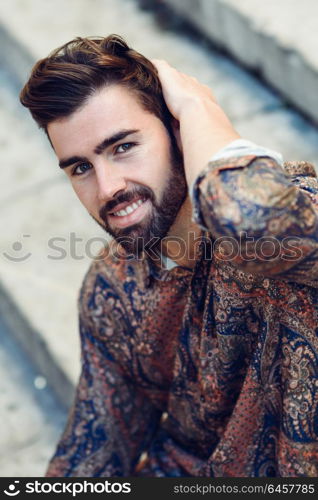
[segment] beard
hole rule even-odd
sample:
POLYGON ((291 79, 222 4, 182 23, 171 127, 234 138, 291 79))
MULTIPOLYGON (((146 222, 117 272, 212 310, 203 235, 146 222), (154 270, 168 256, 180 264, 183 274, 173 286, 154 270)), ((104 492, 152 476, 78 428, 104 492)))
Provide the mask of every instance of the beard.
POLYGON ((100 210, 99 215, 102 222, 93 217, 96 222, 124 249, 126 259, 133 257, 136 258, 140 257, 145 247, 151 246, 151 250, 156 256, 160 256, 160 241, 166 236, 187 196, 187 186, 182 155, 176 143, 175 138, 170 136, 170 173, 160 200, 156 200, 155 195, 152 189, 144 185, 136 186, 132 191, 121 194, 116 199, 109 202, 100 210), (122 229, 114 228, 107 223, 107 214, 120 203, 129 202, 137 198, 141 197, 144 201, 149 200, 151 203, 151 210, 141 221, 137 223, 122 229))

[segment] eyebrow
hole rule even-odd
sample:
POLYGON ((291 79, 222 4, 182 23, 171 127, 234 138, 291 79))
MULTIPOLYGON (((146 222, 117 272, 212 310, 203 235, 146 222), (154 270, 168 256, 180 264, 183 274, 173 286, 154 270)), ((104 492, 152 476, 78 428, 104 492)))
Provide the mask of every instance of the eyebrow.
MULTIPOLYGON (((129 135, 139 132, 139 130, 135 129, 130 129, 126 130, 121 130, 111 136, 106 138, 99 144, 95 147, 94 152, 95 154, 99 155, 106 149, 111 145, 125 138, 129 135)), ((59 162, 59 167, 63 169, 68 167, 73 164, 79 162, 86 162, 88 161, 87 157, 81 156, 73 156, 66 159, 61 159, 59 162)))

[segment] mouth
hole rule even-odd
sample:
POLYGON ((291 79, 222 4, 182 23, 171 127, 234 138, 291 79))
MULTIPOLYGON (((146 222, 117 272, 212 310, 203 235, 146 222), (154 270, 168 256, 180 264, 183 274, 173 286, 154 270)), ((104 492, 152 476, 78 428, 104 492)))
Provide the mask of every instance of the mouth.
POLYGON ((123 228, 136 223, 140 222, 147 212, 151 205, 150 199, 139 198, 128 205, 126 204, 125 208, 121 208, 121 209, 108 214, 108 219, 110 224, 119 228, 123 228))

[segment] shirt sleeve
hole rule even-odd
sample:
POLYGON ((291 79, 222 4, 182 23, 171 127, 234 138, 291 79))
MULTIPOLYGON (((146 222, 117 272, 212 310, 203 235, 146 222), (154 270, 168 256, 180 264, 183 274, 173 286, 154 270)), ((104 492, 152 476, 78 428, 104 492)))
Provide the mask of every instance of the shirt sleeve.
MULTIPOLYGON (((146 396, 123 371, 118 362, 114 360, 108 348, 106 340, 101 337, 85 315, 80 318, 81 360, 82 369, 76 392, 74 403, 69 414, 67 425, 61 437, 54 455, 47 468, 46 477, 118 477, 131 475, 142 453, 148 446, 161 415, 146 396)), ((109 319, 107 329, 108 336, 112 333, 110 329, 111 319, 109 319)))
POLYGON ((286 169, 278 161, 273 152, 257 151, 252 147, 240 147, 240 154, 233 156, 235 152, 234 142, 216 155, 199 175, 194 183, 191 193, 194 210, 193 219, 198 225, 211 233, 214 239, 214 257, 227 261, 247 272, 303 283, 318 287, 318 182, 314 167, 310 164, 303 162, 297 163, 304 168, 286 169))

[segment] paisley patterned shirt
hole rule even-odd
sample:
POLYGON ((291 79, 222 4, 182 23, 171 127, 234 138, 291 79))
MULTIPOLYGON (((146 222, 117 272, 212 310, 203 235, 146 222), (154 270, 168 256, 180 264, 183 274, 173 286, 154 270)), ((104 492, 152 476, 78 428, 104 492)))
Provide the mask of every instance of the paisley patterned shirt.
POLYGON ((138 260, 119 259, 112 250, 112 242, 101 257, 94 261, 84 281, 79 300, 82 355, 82 371, 67 425, 48 467, 46 476, 74 476, 97 477, 128 476, 283 477, 318 476, 318 182, 313 165, 303 162, 278 165, 273 158, 252 156, 211 161, 196 180, 193 191, 193 217, 202 230, 196 249, 195 268, 177 266, 167 271, 147 256, 138 260))

